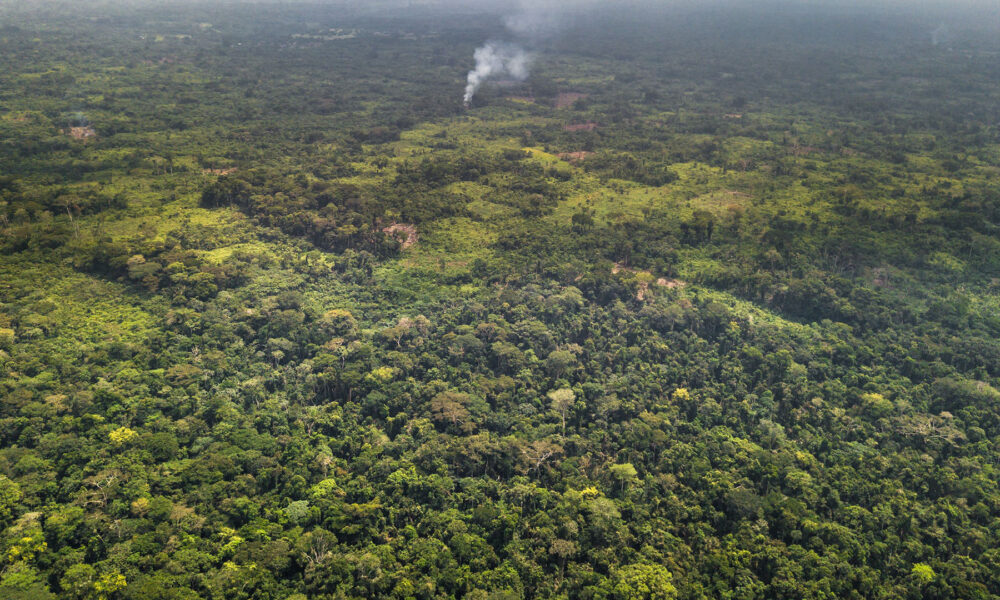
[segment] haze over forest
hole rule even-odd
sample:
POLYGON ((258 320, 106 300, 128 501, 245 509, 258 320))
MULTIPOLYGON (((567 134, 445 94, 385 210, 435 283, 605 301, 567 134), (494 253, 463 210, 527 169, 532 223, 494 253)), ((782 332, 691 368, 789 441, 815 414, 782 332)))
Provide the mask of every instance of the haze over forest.
POLYGON ((1000 599, 1000 7, 996 2, 715 1, 161 0, 0 0, 0 600, 679 599, 689 600, 1000 599))

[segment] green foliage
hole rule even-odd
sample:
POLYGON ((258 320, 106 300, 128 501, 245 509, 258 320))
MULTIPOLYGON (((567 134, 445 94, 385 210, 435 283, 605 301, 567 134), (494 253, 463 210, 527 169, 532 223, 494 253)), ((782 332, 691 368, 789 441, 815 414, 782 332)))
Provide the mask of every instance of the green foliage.
POLYGON ((608 8, 546 47, 527 82, 485 86, 468 111, 459 100, 471 53, 495 22, 476 15, 441 15, 417 2, 386 17, 363 7, 248 3, 205 10, 125 6, 1 9, 0 51, 0 598, 156 599, 427 598, 988 598, 998 596, 1000 387, 1000 185, 995 93, 997 38, 970 32, 953 53, 906 41, 925 24, 882 20, 878 34, 864 33, 858 20, 775 18, 732 10, 712 23, 608 8))
POLYGON ((612 597, 622 600, 645 600, 662 599, 669 600, 677 597, 677 589, 671 584, 672 576, 668 570, 661 565, 651 564, 632 564, 615 569, 613 580, 612 597))
POLYGON ((19 503, 22 497, 21 487, 15 481, 11 481, 8 477, 0 474, 0 527, 9 524, 15 515, 19 503))
POLYGON ((936 577, 934 570, 929 565, 922 563, 916 563, 911 570, 911 575, 918 581, 920 585, 925 585, 933 581, 936 577))
POLYGON ((51 592, 38 571, 30 567, 20 566, 9 570, 0 575, 0 595, 11 600, 53 600, 58 597, 51 592))

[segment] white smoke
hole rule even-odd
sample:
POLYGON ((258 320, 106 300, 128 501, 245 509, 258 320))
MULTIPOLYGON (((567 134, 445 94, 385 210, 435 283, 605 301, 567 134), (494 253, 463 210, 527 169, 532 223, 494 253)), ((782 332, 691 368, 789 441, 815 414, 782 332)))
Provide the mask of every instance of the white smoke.
MULTIPOLYGON (((508 42, 489 42, 476 50, 474 56, 477 65, 468 75, 464 101, 467 107, 483 83, 494 77, 505 76, 521 81, 529 76, 534 55, 524 49, 520 43, 508 42)), ((559 0, 519 0, 516 12, 504 18, 505 27, 514 38, 530 45, 556 34, 565 24, 567 6, 559 0)))
POLYGON ((530 67, 532 60, 532 55, 516 44, 497 42, 489 42, 477 49, 473 55, 477 65, 468 74, 464 98, 464 102, 467 106, 484 82, 492 78, 500 76, 506 76, 519 81, 526 79, 530 73, 530 67))
MULTIPOLYGON (((525 46, 537 50, 543 41, 554 37, 571 25, 575 17, 606 5, 606 0, 515 0, 516 8, 503 21, 514 42, 489 42, 475 51, 476 68, 469 72, 464 101, 467 107, 482 84, 493 77, 504 76, 523 81, 529 76, 535 53, 524 50, 525 46)), ((616 0, 616 6, 624 10, 636 3, 636 0, 616 0)))
POLYGON ((936 46, 949 44, 952 38, 950 30, 948 26, 942 23, 936 29, 931 32, 931 37, 932 45, 936 46))

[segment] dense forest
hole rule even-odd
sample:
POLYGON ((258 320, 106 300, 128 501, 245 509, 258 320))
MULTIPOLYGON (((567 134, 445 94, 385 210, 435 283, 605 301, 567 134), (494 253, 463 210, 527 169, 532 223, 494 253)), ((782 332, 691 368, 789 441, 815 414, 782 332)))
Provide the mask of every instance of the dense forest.
POLYGON ((580 10, 555 34, 533 41, 530 75, 486 82, 466 107, 461 97, 477 46, 505 35, 504 11, 397 2, 73 4, 0 0, 0 598, 7 600, 396 599, 1000 599, 1000 39, 995 14, 895 15, 875 9, 790 6, 580 10))

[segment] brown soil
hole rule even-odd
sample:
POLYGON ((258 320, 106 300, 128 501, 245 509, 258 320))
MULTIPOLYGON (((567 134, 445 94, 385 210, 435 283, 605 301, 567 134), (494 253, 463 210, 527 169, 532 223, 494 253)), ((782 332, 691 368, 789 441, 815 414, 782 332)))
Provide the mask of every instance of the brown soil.
POLYGON ((91 127, 73 127, 69 129, 68 134, 73 138, 79 140, 83 140, 97 136, 97 132, 91 127))
POLYGON ((238 169, 234 167, 233 168, 221 169, 202 169, 202 174, 223 175, 227 175, 236 172, 238 169))
MULTIPOLYGON (((680 288, 686 286, 687 282, 677 279, 673 279, 661 277, 655 280, 655 285, 671 289, 680 288)), ((649 293, 649 283, 644 281, 639 283, 638 289, 636 295, 636 300, 643 301, 649 293)), ((619 263, 614 263, 611 270, 612 274, 617 274, 623 271, 635 274, 643 272, 629 267, 626 267, 619 263)))
MULTIPOLYGON (((680 280, 663 278, 658 278, 655 283, 658 286, 670 289, 680 288, 686 286, 686 282, 680 280)), ((649 283, 640 281, 636 296, 636 300, 643 301, 649 293, 649 283)))
POLYGON ((577 152, 573 152, 561 153, 557 154, 558 158, 572 162, 577 162, 582 160, 593 154, 593 152, 585 151, 579 151, 577 152))
POLYGON ((572 92, 565 92, 557 95, 555 102, 555 107, 559 109, 568 108, 572 106, 577 100, 588 98, 587 94, 572 92))
POLYGON ((562 128, 566 131, 572 132, 581 131, 594 131, 598 126, 597 124, 592 122, 587 123, 566 125, 562 128))
POLYGON ((395 223, 381 229, 382 231, 396 238, 401 244, 401 248, 404 250, 416 244, 418 240, 418 234, 415 226, 411 224, 395 223))
POLYGON ((658 278, 656 282, 657 285, 671 289, 683 287, 687 285, 687 283, 681 280, 675 279, 662 278, 658 278))

